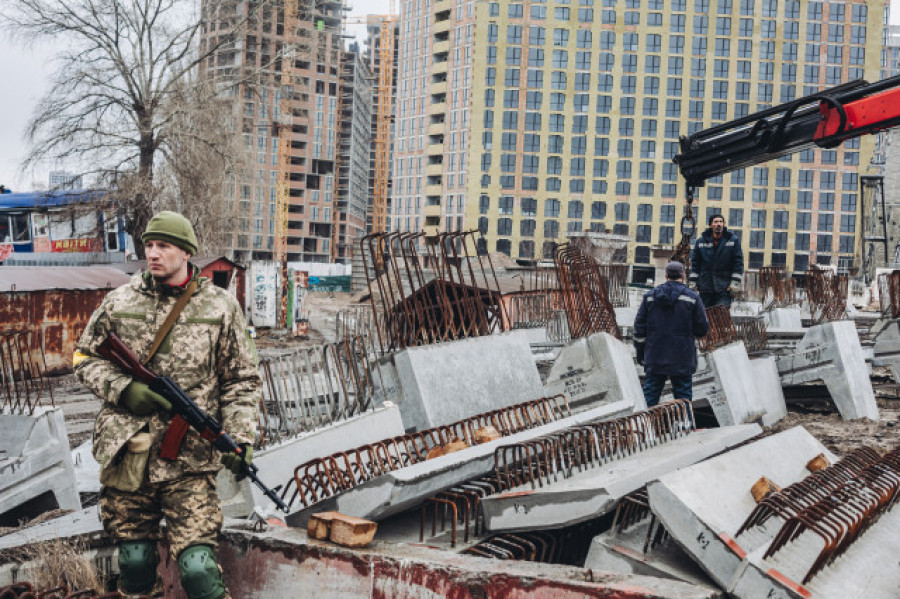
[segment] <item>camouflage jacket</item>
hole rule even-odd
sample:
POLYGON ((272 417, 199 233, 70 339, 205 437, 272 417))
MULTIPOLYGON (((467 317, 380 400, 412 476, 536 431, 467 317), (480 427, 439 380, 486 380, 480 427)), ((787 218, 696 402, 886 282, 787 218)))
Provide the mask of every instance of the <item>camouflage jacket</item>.
MULTIPOLYGON (((132 379, 96 353, 96 348, 113 331, 141 360, 145 358, 158 331, 183 289, 157 285, 149 273, 137 273, 129 283, 109 293, 91 318, 77 345, 74 362, 76 377, 105 402, 95 421, 92 452, 102 468, 106 467, 134 434, 147 427, 152 437, 149 465, 149 482, 167 481, 185 474, 217 471, 220 466, 217 451, 192 428, 185 437, 177 461, 166 461, 159 458, 160 444, 170 422, 170 415, 159 412, 140 418, 118 404, 119 396, 132 379)), ((215 417, 238 443, 253 443, 262 385, 239 304, 233 297, 204 278, 199 278, 199 269, 192 267, 199 286, 147 367, 156 374, 169 376, 207 413, 215 417)))

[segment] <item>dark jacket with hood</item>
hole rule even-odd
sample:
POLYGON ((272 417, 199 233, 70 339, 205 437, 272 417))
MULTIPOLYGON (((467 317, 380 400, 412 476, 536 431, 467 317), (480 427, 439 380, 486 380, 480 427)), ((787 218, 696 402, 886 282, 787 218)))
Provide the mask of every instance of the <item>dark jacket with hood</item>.
POLYGON ((743 257, 739 237, 724 227, 718 246, 715 244, 712 229, 708 228, 697 241, 691 256, 691 265, 690 282, 696 285, 700 293, 722 292, 732 285, 741 283, 743 271, 743 257))
POLYGON ((705 336, 709 328, 704 306, 697 293, 689 289, 680 282, 670 280, 645 294, 634 323, 634 341, 640 355, 643 351, 645 372, 649 374, 660 374, 681 376, 693 374, 697 367, 697 356, 695 338, 705 336))

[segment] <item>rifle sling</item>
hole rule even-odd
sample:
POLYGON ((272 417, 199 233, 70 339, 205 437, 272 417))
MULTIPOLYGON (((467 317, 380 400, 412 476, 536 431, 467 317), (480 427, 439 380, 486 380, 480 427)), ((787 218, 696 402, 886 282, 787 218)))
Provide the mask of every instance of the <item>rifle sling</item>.
MULTIPOLYGON (((178 317, 196 290, 198 285, 195 277, 190 282, 184 292, 177 300, 156 335, 149 351, 142 363, 146 365, 152 358, 175 323, 178 317)), ((180 448, 189 425, 185 419, 176 413, 168 427, 161 446, 160 457, 169 461, 177 459, 180 448)))

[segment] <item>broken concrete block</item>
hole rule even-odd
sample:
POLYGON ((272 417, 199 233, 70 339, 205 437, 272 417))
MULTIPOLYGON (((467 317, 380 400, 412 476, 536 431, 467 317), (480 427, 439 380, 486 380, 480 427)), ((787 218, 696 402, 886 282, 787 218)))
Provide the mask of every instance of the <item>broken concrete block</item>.
POLYGON ((646 404, 632 356, 632 348, 607 333, 598 333, 574 340, 561 350, 548 375, 544 388, 544 395, 565 394, 573 410, 601 402, 617 402, 623 400, 633 402, 635 412, 646 410, 646 404))
MULTIPOLYGON (((693 378, 693 392, 696 403, 708 402, 720 426, 724 426, 755 421, 762 417, 766 410, 759 386, 756 379, 757 369, 752 365, 742 341, 737 341, 704 354, 698 364, 698 369, 693 378)), ((765 373, 765 366, 759 366, 760 372, 765 373)))
POLYGON ((728 589, 741 568, 743 559, 765 539, 742 535, 738 542, 735 534, 757 504, 750 490, 763 475, 783 488, 808 476, 807 463, 821 453, 833 462, 834 456, 825 447, 802 427, 794 428, 759 440, 710 459, 664 475, 648 485, 648 496, 651 510, 676 541, 713 580, 723 588, 728 589))
POLYGON ((873 366, 886 366, 890 368, 892 376, 895 382, 900 382, 900 325, 897 320, 893 320, 883 326, 875 338, 873 350, 873 366))
MULTIPOLYGON (((296 466, 312 459, 357 447, 362 444, 370 443, 405 434, 398 406, 389 403, 370 411, 336 423, 326 428, 318 429, 281 443, 261 450, 254 455, 254 462, 259 468, 258 476, 265 484, 274 489, 293 477, 296 466)), ((244 518, 253 512, 254 506, 269 507, 274 505, 248 478, 238 482, 230 471, 222 468, 217 477, 217 486, 225 517, 244 518)))
POLYGON ((867 418, 876 421, 880 417, 856 327, 852 321, 837 321, 814 326, 808 330, 792 354, 778 358, 777 363, 782 385, 793 385, 820 380, 824 382, 843 419, 867 418))
POLYGON ((659 476, 709 457, 758 435, 762 430, 756 423, 735 426, 698 430, 684 436, 570 475, 555 482, 536 488, 524 485, 503 493, 484 497, 481 502, 486 529, 495 532, 557 528, 589 520, 607 514, 625 496, 642 487, 659 476))
POLYGON ((895 558, 900 552, 900 510, 895 508, 888 511, 858 537, 840 556, 819 572, 808 582, 802 583, 806 571, 816 557, 825 541, 807 530, 790 544, 768 559, 763 559, 768 543, 750 552, 729 591, 729 595, 741 599, 754 599, 758 597, 788 597, 798 599, 818 598, 827 599, 861 599, 897 597, 900 586, 900 562, 895 558))
POLYGON ((645 575, 684 582, 706 589, 711 592, 717 592, 718 588, 715 584, 674 541, 668 539, 652 547, 646 547, 648 535, 656 533, 649 530, 652 521, 655 527, 661 526, 656 522, 648 518, 643 521, 620 532, 612 529, 594 538, 591 545, 583 567, 596 572, 611 572, 623 574, 645 575))
POLYGON ((81 506, 62 408, 39 408, 32 415, 0 414, 0 437, 3 441, 0 455, 0 526, 17 526, 20 519, 30 519, 53 509, 80 510, 81 506))
POLYGON ((381 364, 383 383, 377 380, 375 385, 385 387, 375 395, 394 401, 399 405, 406 431, 413 432, 449 424, 474 415, 544 396, 539 373, 535 364, 526 333, 520 330, 505 333, 405 349, 396 353, 387 361, 381 364))

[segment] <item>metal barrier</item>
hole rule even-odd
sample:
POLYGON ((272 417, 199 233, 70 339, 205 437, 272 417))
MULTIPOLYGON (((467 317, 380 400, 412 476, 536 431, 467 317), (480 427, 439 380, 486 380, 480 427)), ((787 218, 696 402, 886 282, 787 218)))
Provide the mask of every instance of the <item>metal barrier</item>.
POLYGON ((569 331, 572 338, 584 337, 597 332, 606 332, 621 340, 621 334, 617 325, 614 308, 608 297, 608 280, 603 274, 599 264, 578 248, 567 243, 558 246, 555 256, 555 262, 565 311, 567 316, 569 331))
POLYGON ((260 368, 263 379, 263 402, 260 408, 260 430, 264 445, 269 441, 275 442, 296 436, 304 432, 342 420, 370 409, 375 386, 375 378, 381 376, 377 362, 371 359, 365 340, 361 335, 338 342, 296 350, 289 353, 261 358, 260 368))
POLYGON ((44 376, 46 369, 42 340, 36 331, 9 331, 0 333, 0 399, 0 413, 31 415, 47 396, 54 405, 52 389, 48 378, 44 376))
POLYGON ((698 339, 698 344, 700 351, 705 352, 711 351, 717 348, 722 347, 740 339, 739 335, 732 320, 729 307, 724 305, 718 305, 706 309, 706 315, 709 321, 710 325, 709 331, 706 336, 698 339))
POLYGON ((805 284, 812 322, 818 323, 839 320, 843 318, 846 310, 845 306, 848 290, 848 280, 846 275, 835 275, 831 270, 817 269, 811 269, 805 272, 805 284))

